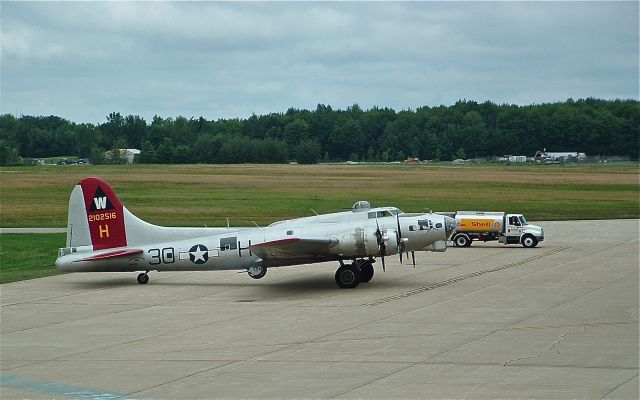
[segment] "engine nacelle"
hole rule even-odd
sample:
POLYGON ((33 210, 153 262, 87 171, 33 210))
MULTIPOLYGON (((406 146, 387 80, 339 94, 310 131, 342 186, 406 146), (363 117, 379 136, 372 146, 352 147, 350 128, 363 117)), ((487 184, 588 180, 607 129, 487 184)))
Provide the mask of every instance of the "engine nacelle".
MULTIPOLYGON (((377 256, 379 255, 378 237, 375 229, 365 228, 358 227, 352 233, 337 235, 338 244, 331 249, 333 253, 348 257, 354 257, 377 256)), ((391 249, 388 244, 387 233, 382 231, 383 239, 386 239, 387 248, 387 252, 391 249)))
POLYGON ((432 244, 427 246, 422 249, 426 251, 427 252, 442 252, 446 251, 447 247, 446 241, 437 241, 432 244))

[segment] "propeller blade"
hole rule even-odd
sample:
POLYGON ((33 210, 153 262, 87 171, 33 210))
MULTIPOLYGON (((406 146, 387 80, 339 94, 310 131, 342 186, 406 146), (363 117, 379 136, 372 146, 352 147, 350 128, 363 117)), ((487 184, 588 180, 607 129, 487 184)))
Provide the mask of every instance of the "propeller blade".
POLYGON ((402 237, 401 228, 399 220, 399 215, 397 214, 396 213, 397 232, 396 230, 397 247, 400 259, 400 262, 402 265, 403 261, 403 255, 402 255, 404 251, 404 242, 402 237))
POLYGON ((412 260, 414 268, 416 268, 415 253, 415 251, 411 251, 412 260))
POLYGON ((383 268, 383 272, 386 272, 385 258, 384 258, 386 254, 386 245, 384 241, 383 235, 379 227, 378 221, 376 217, 376 223, 377 229, 375 233, 377 239, 379 250, 379 255, 381 258, 383 268))

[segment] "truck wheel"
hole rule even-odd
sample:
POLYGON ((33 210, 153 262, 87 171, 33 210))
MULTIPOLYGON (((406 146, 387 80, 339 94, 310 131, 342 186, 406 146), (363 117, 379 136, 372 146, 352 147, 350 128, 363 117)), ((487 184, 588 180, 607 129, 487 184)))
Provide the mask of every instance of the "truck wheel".
POLYGON ((453 239, 453 241, 456 247, 469 247, 471 244, 471 239, 465 234, 457 234, 453 239))
POLYGON ((524 235, 522 238, 521 243, 523 247, 528 248, 532 248, 537 246, 538 242, 538 241, 534 236, 530 235, 524 235))

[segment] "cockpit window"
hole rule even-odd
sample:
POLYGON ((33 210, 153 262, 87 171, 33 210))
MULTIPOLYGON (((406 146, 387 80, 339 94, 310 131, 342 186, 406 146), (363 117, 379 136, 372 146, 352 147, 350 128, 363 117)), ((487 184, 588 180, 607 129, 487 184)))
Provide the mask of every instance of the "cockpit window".
POLYGON ((511 216, 509 219, 509 224, 515 226, 521 226, 520 220, 519 220, 518 216, 511 216))
POLYGON ((520 216, 519 219, 521 223, 523 226, 528 224, 525 218, 523 217, 525 216, 520 216))
POLYGON ((387 217, 395 215, 393 212, 397 210, 380 210, 382 211, 378 211, 370 212, 368 214, 368 219, 379 218, 387 217))

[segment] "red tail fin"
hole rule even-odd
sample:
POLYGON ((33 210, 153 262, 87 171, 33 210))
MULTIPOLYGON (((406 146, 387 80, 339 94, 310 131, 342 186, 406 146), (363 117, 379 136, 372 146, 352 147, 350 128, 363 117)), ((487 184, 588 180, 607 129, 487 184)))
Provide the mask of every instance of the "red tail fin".
POLYGON ((97 250, 127 246, 127 241, 123 209, 123 206, 109 185, 100 179, 91 177, 84 179, 79 183, 82 190, 91 239, 94 250, 97 250))

